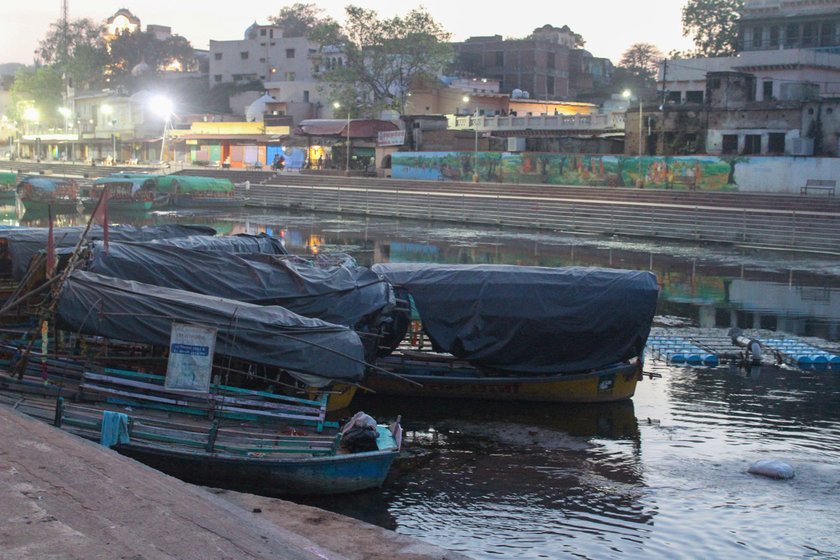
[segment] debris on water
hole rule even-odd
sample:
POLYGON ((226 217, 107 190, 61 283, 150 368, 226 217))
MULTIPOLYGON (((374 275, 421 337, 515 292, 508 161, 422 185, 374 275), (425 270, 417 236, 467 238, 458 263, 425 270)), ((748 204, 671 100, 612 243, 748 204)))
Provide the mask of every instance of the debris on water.
POLYGON ((748 473, 767 477, 779 480, 784 480, 793 478, 795 474, 792 466, 784 462, 777 460, 762 460, 756 462, 748 469, 748 473))
POLYGON ((654 317, 654 324, 658 326, 669 327, 684 327, 691 326, 693 322, 686 318, 674 316, 660 316, 658 315, 654 317))

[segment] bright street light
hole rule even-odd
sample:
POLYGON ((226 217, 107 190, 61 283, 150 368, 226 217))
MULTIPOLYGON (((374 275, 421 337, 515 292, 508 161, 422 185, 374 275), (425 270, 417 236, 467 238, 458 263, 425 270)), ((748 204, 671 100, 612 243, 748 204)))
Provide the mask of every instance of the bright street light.
MULTIPOLYGON (((644 184, 642 176, 643 137, 643 108, 641 95, 639 95, 639 128, 638 151, 638 173, 637 186, 641 188, 644 184)), ((622 94, 629 102, 632 96, 631 90, 627 89, 622 94)))
POLYGON ((170 119, 174 109, 172 101, 168 98, 161 95, 152 97, 148 104, 150 110, 158 116, 164 119, 164 129, 161 143, 159 163, 163 163, 167 133, 170 127, 170 119))
POLYGON ((28 121, 36 124, 39 120, 39 112, 37 108, 33 107, 27 107, 24 111, 23 118, 28 121))

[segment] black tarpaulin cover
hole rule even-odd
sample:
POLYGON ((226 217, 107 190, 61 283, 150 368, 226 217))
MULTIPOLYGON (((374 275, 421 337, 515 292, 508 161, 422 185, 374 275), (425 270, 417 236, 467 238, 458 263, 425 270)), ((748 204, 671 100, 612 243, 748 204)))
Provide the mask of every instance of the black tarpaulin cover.
POLYGON ((403 289, 411 295, 427 332, 436 348, 485 367, 523 373, 541 373, 586 371, 636 357, 642 352, 649 333, 657 302, 658 287, 653 273, 580 267, 552 268, 492 265, 377 264, 372 269, 390 281, 397 290, 398 298, 403 289))
POLYGON ((169 347, 172 322, 210 326, 218 329, 215 353, 284 369, 307 384, 322 386, 334 380, 359 381, 364 372, 362 343, 358 335, 346 327, 300 316, 279 306, 262 306, 111 278, 88 272, 76 271, 68 278, 60 292, 57 313, 59 328, 124 341, 169 347))
POLYGON ((150 243, 162 245, 181 247, 199 251, 241 254, 248 254, 255 253, 280 255, 287 254, 281 239, 263 234, 255 235, 241 234, 216 237, 195 236, 154 240, 150 243))
MULTIPOLYGON (((38 251, 46 250, 48 234, 48 228, 10 228, 0 230, 0 238, 7 239, 12 277, 17 281, 21 280, 25 274, 31 259, 38 251)), ((129 226, 109 226, 109 241, 146 241, 165 238, 195 237, 209 239, 216 234, 216 230, 208 226, 190 225, 167 224, 163 225, 139 227, 129 226)), ((54 228, 54 240, 57 249, 74 247, 84 230, 83 226, 54 228)), ((87 240, 103 239, 103 229, 99 226, 92 226, 86 237, 87 240)))
POLYGON ((263 305, 278 305, 304 316, 353 327, 390 309, 394 304, 393 290, 388 282, 367 268, 358 266, 349 257, 341 264, 320 267, 304 261, 271 255, 240 255, 199 251, 166 244, 111 243, 106 255, 101 243, 95 243, 86 270, 107 276, 263 305))

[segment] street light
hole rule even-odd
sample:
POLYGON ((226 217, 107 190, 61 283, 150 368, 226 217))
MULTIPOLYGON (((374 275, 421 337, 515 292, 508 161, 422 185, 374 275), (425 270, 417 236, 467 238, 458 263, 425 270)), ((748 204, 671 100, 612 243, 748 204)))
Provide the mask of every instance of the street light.
POLYGON ((116 120, 109 117, 113 114, 113 107, 104 103, 101 107, 101 112, 108 117, 107 121, 111 128, 112 150, 112 162, 116 164, 116 137, 114 131, 115 124, 116 120))
MULTIPOLYGON (((643 108, 641 95, 638 96, 639 102, 639 130, 638 153, 638 174, 637 185, 640 189, 644 183, 642 177, 642 167, 643 145, 643 108)), ((632 93, 629 89, 624 91, 622 95, 629 100, 632 98, 632 93)))
MULTIPOLYGON (((346 121, 346 157, 345 174, 349 175, 350 149, 350 111, 348 106, 346 121)), ((337 101, 333 103, 334 109, 339 109, 342 105, 337 101)))
POLYGON ((64 120, 65 127, 65 131, 66 133, 68 128, 69 128, 68 124, 68 120, 71 114, 71 110, 69 108, 65 107, 59 107, 58 112, 63 116, 64 120))
MULTIPOLYGON (((473 114, 472 121, 472 125, 474 129, 474 146, 473 169, 473 175, 472 180, 477 183, 479 181, 478 160, 478 130, 477 126, 478 108, 476 105, 473 114)), ((470 97, 465 95, 462 99, 464 103, 469 103, 470 97)))
POLYGON ((163 163, 167 133, 171 126, 171 117, 173 110, 173 104, 171 100, 161 95, 157 95, 149 101, 149 107, 152 112, 165 120, 160 152, 159 162, 163 163))

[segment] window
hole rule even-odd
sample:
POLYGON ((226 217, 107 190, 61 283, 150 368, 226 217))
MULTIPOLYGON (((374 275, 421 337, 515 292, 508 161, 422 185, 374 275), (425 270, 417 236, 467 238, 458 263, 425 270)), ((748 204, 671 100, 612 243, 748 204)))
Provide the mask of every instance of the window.
POLYGON ((666 102, 677 104, 681 103, 682 99, 682 92, 678 91, 666 92, 666 99, 665 97, 666 102))
POLYGON ((260 36, 265 36, 266 34, 266 29, 262 28, 264 29, 260 29, 260 36))
POLYGON ((773 48, 777 48, 780 43, 780 30, 779 26, 771 26, 769 30, 769 47, 773 48))
POLYGON ((759 49, 763 48, 763 28, 759 26, 760 27, 752 27, 752 48, 759 49))
POLYGON ((704 99, 704 91, 686 91, 686 103, 702 104, 704 99))
POLYGON ((773 99, 773 83, 770 79, 763 82, 763 100, 767 101, 773 99))
POLYGON ((783 154, 785 151, 785 133, 770 133, 768 137, 768 153, 775 154, 783 154))
POLYGON ((761 154, 761 135, 757 134, 746 134, 745 137, 744 149, 743 154, 761 154))
POLYGON ((820 46, 834 46, 836 43, 836 23, 832 22, 822 23, 820 37, 820 46))
POLYGON ((295 72, 286 72, 285 75, 285 80, 288 81, 295 81, 295 72))
POLYGON ((240 56, 241 60, 247 60, 249 57, 249 52, 245 51, 246 52, 240 52, 240 56))
POLYGON ((495 52, 495 65, 498 66, 503 66, 504 64, 504 52, 502 51, 499 51, 495 52))
POLYGON ((799 45, 799 26, 796 24, 788 24, 785 29, 785 47, 793 47, 799 45))
POLYGON ((815 46, 817 37, 816 36, 816 24, 812 23, 807 23, 803 25, 802 32, 802 46, 807 47, 815 46))
POLYGON ((708 85, 710 90, 711 89, 719 89, 721 85, 720 79, 718 78, 713 78, 711 80, 710 78, 708 85))
POLYGON ((261 63, 265 63, 266 61, 266 59, 264 58, 260 58, 259 61, 261 63))
POLYGON ((214 53, 214 56, 215 60, 222 60, 223 54, 224 53, 217 52, 219 53, 214 53))
POLYGON ((310 100, 310 95, 308 90, 304 90, 303 93, 303 101, 304 103, 308 103, 310 100))
POLYGON ((222 80, 222 75, 216 74, 218 75, 214 75, 214 80, 216 83, 220 83, 222 80))
POLYGON ((738 148, 738 135, 725 134, 722 138, 722 154, 737 154, 738 148))
POLYGON ((546 83, 546 94, 549 96, 553 96, 555 92, 555 82, 553 78, 549 76, 546 83))
POLYGON ((286 52, 286 57, 287 59, 291 59, 295 58, 295 49, 293 48, 287 48, 285 52, 286 52))
POLYGON ((556 55, 553 51, 548 53, 547 64, 547 68, 554 69, 556 66, 556 55))

